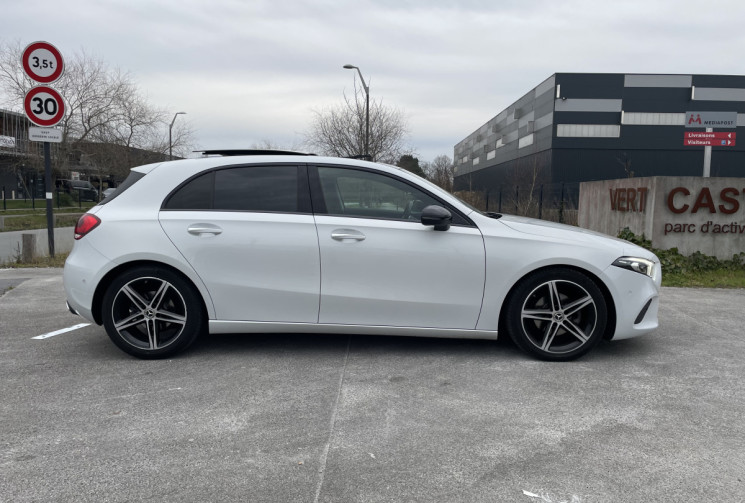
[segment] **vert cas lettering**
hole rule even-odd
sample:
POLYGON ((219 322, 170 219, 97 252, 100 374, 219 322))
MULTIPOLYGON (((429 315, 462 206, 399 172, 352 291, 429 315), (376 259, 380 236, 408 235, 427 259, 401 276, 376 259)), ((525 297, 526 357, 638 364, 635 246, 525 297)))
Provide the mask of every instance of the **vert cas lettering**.
POLYGON ((741 209, 741 201, 745 195, 745 188, 740 190, 734 187, 726 187, 713 194, 709 187, 703 187, 696 193, 692 193, 687 187, 676 187, 670 191, 667 197, 667 207, 671 212, 676 214, 706 212, 713 214, 720 213, 728 215, 736 213, 741 209))

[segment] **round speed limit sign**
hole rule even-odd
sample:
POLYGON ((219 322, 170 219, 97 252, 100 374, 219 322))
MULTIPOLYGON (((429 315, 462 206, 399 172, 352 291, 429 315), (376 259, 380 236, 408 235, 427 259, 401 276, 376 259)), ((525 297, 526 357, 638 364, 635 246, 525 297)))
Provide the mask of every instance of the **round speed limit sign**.
POLYGON ((25 72, 29 77, 37 82, 45 84, 51 83, 57 80, 62 75, 64 68, 64 64, 62 56, 58 49, 48 42, 39 41, 29 44, 24 50, 22 56, 22 64, 25 72))
POLYGON ((31 121, 39 126, 46 127, 54 126, 63 118, 65 111, 65 105, 63 100, 59 93, 50 87, 44 86, 38 86, 31 89, 26 95, 24 101, 24 109, 28 117, 31 121))

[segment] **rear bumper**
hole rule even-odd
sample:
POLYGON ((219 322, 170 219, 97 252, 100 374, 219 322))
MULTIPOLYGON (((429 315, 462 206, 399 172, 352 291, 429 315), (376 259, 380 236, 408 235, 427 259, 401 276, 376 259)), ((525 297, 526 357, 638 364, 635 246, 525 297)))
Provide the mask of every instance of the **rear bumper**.
POLYGON ((66 261, 63 273, 63 281, 67 299, 68 310, 96 324, 92 311, 94 297, 97 286, 106 272, 111 266, 111 262, 83 239, 75 242, 73 249, 66 261))

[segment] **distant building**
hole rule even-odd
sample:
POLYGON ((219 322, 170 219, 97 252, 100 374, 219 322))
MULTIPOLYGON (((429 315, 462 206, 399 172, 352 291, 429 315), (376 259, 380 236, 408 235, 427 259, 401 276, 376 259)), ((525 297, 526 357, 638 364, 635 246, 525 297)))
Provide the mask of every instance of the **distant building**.
POLYGON ((724 116, 734 117, 736 127, 714 128, 714 132, 740 133, 739 143, 733 138, 731 146, 712 147, 711 176, 745 176, 745 76, 558 73, 553 75, 483 125, 454 147, 455 190, 474 190, 495 193, 507 187, 524 186, 535 182, 552 185, 567 184, 574 190, 583 181, 649 176, 701 176, 703 172, 704 146, 683 146, 686 132, 705 131, 705 125, 696 128, 686 127, 686 112, 730 112, 724 116))
MULTIPOLYGON (((33 125, 24 114, 0 109, 0 191, 5 190, 5 198, 19 198, 30 197, 31 193, 44 195, 44 189, 43 171, 39 177, 39 167, 43 152, 43 143, 28 141, 28 128, 33 125)), ((52 149, 54 156, 58 153, 54 143, 52 149)))
MULTIPOLYGON (((74 140, 66 144, 50 143, 52 171, 53 179, 80 179, 87 180, 100 187, 107 186, 113 187, 125 178, 130 167, 168 160, 168 154, 108 143, 74 140)), ((5 198, 45 198, 45 187, 43 157, 43 142, 29 141, 28 128, 34 126, 24 114, 0 109, 0 191, 4 191, 5 198)))

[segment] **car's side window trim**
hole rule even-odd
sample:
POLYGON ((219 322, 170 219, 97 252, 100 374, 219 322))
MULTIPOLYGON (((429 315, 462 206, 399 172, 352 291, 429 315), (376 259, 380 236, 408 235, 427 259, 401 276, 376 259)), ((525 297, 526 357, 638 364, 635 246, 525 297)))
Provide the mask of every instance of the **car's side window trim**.
POLYGON ((237 164, 216 166, 200 172, 193 175, 182 182, 177 186, 165 197, 161 206, 161 211, 198 211, 221 212, 258 213, 301 214, 312 214, 313 212, 307 165, 294 163, 262 164, 253 165, 249 164, 237 164), (242 209, 216 209, 214 205, 215 183, 215 173, 223 170, 241 168, 266 167, 273 167, 275 166, 294 166, 297 170, 297 211, 277 211, 242 209), (196 179, 203 176, 211 176, 211 189, 209 195, 209 208, 191 209, 193 208, 167 208, 168 204, 172 197, 184 187, 196 179))
MULTIPOLYGON (((308 174, 311 192, 311 198, 314 214, 320 215, 339 216, 328 211, 324 197, 323 189, 318 171, 318 168, 333 168, 366 172, 375 174, 393 179, 429 196, 451 212, 455 218, 451 225, 465 227, 477 227, 474 222, 460 211, 423 187, 414 184, 404 178, 399 177, 394 174, 358 166, 342 165, 331 164, 327 165, 321 164, 308 164, 308 174), (455 221, 459 219, 463 221, 455 221)), ((343 215, 348 218, 353 218, 411 222, 411 220, 405 220, 397 218, 386 218, 373 216, 355 215, 343 215)))

